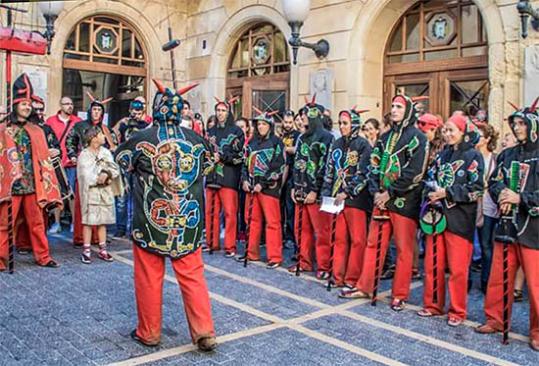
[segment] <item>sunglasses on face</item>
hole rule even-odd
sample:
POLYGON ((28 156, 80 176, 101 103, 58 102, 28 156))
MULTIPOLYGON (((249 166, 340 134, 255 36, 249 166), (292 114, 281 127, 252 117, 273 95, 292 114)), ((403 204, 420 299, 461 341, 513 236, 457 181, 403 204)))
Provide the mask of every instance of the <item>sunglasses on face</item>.
POLYGON ((44 108, 35 108, 33 109, 37 112, 44 112, 44 108))

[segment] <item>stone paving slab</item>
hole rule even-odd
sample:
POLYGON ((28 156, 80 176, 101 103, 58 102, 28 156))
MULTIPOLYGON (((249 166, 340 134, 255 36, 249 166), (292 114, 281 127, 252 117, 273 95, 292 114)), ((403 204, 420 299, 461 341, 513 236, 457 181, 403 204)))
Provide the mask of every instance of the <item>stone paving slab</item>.
POLYGON ((304 365, 318 365, 322 366, 333 365, 363 365, 367 366, 380 364, 369 359, 324 343, 288 328, 284 328, 222 344, 214 355, 207 355, 196 351, 158 361, 151 364, 155 366, 190 365, 304 365))
POLYGON ((449 327, 446 322, 446 317, 436 317, 427 319, 417 316, 415 311, 406 310, 398 313, 394 312, 385 303, 384 306, 378 306, 375 312, 369 305, 361 305, 350 309, 350 311, 392 325, 467 348, 499 358, 523 365, 536 365, 539 360, 539 355, 530 349, 528 344, 524 342, 516 340, 511 340, 509 345, 506 346, 501 344, 501 334, 491 335, 483 335, 475 333, 472 327, 462 325, 458 327, 449 327))

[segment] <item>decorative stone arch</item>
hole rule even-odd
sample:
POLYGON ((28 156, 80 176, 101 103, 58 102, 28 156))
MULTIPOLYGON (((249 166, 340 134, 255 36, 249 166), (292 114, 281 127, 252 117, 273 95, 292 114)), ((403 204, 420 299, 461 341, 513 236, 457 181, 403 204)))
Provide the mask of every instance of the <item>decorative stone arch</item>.
MULTIPOLYGON (((353 27, 350 39, 348 58, 348 75, 355 76, 348 79, 349 104, 359 103, 377 114, 381 118, 383 95, 383 73, 385 49, 392 30, 395 24, 401 17, 413 4, 408 0, 379 0, 367 2, 360 11, 353 27), (378 82, 372 82, 373 76, 378 82), (365 77, 369 74, 371 79, 365 77)), ((489 50, 489 78, 491 86, 489 100, 489 117, 495 124, 501 124, 504 108, 504 87, 506 76, 505 59, 505 34, 499 30, 504 29, 501 16, 495 0, 473 0, 480 11, 486 28, 489 50)))
MULTIPOLYGON (((271 23, 283 33, 286 39, 290 39, 291 33, 290 28, 286 20, 282 14, 274 8, 264 5, 253 5, 241 9, 228 17, 226 21, 216 32, 217 36, 213 47, 211 61, 208 73, 207 82, 206 95, 202 97, 207 99, 207 109, 211 108, 211 100, 214 95, 221 96, 225 94, 226 82, 229 59, 234 46, 240 36, 254 24, 264 22, 271 23)), ((297 95, 298 91, 298 86, 297 67, 291 64, 290 75, 290 86, 289 84, 290 95, 297 95)), ((296 108, 293 104, 294 98, 290 98, 290 108, 296 108)))
MULTIPOLYGON (((141 11, 135 7, 123 2, 108 2, 104 0, 92 0, 72 7, 61 13, 56 22, 58 29, 51 45, 51 55, 63 55, 64 46, 69 36, 74 28, 79 22, 88 17, 98 15, 108 16, 121 19, 130 25, 135 30, 138 38, 143 42, 142 46, 145 53, 148 76, 157 75, 159 70, 167 67, 166 58, 162 56, 160 46, 162 42, 156 33, 155 28, 141 11)), ((50 92, 49 99, 53 104, 60 99, 62 91, 62 79, 56 75, 62 75, 63 61, 63 57, 54 56, 49 58, 49 65, 50 69, 48 82, 50 92)), ((152 93, 153 84, 148 83, 148 88, 146 91, 147 100, 152 93)))

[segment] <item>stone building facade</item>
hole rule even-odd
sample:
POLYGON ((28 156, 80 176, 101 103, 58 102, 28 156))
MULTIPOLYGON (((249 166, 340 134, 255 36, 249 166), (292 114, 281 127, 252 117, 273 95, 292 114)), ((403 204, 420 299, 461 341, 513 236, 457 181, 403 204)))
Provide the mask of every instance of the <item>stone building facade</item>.
MULTIPOLYGON (((358 105, 371 111, 366 116, 380 118, 387 107, 387 100, 399 85, 395 80, 424 85, 431 99, 446 98, 437 112, 446 116, 454 94, 469 87, 472 95, 474 86, 465 82, 483 78, 486 82, 476 90, 485 100, 480 101, 478 96, 468 96, 487 107, 491 122, 501 127, 504 118, 510 111, 509 100, 518 104, 529 103, 539 91, 530 81, 539 70, 538 53, 539 34, 530 28, 527 40, 521 37, 520 20, 515 0, 436 0, 428 1, 406 0, 312 0, 309 16, 301 30, 301 35, 306 42, 315 42, 322 37, 330 43, 329 55, 320 61, 311 50, 300 49, 297 66, 291 63, 289 50, 278 67, 281 72, 264 75, 249 72, 251 78, 235 80, 231 59, 237 50, 239 39, 247 39, 246 32, 260 24, 268 24, 274 27, 267 39, 276 39, 278 30, 286 40, 290 37, 290 29, 283 14, 280 0, 83 0, 68 2, 56 21, 51 56, 15 56, 14 74, 27 70, 35 71, 35 77, 40 77, 49 114, 55 111, 56 104, 65 89, 66 46, 78 24, 91 17, 101 16, 119 20, 135 33, 144 62, 138 92, 150 100, 155 90, 149 79, 155 77, 172 84, 170 55, 160 49, 169 39, 169 25, 173 36, 183 42, 174 52, 176 78, 180 86, 196 81, 201 85, 187 97, 205 117, 211 112, 215 96, 223 97, 230 91, 244 92, 242 114, 248 114, 251 105, 256 104, 256 90, 272 83, 285 86, 283 103, 294 111, 314 89, 320 88, 332 110, 336 111, 358 105), (421 60, 426 60, 429 51, 423 47, 445 46, 457 45, 459 54, 465 55, 463 39, 468 36, 469 30, 462 30, 451 37, 451 32, 469 19, 471 6, 477 10, 481 19, 475 21, 481 29, 474 61, 453 60, 442 53, 434 57, 434 62, 423 62, 421 75, 404 63, 390 64, 388 52, 393 52, 393 41, 404 15, 409 13, 403 42, 417 42, 412 33, 419 31, 421 60), (462 84, 452 84, 451 73, 467 68, 480 70, 475 74, 462 74, 462 84), (438 39, 430 43, 424 39, 431 30, 438 39), (441 72, 434 83, 429 77, 435 72, 441 72), (246 90, 243 80, 251 81, 252 85, 246 90), (452 6, 452 10, 444 16, 444 9, 452 6), (429 6, 441 8, 429 12, 429 6), (409 70, 404 75, 399 70, 409 70)), ((28 29, 43 29, 44 24, 35 4, 20 4, 30 12, 16 17, 15 26, 28 29)), ((256 41, 243 50, 250 62, 266 57, 271 43, 256 41), (253 48, 260 52, 253 57, 253 48)), ((406 62, 406 47, 397 43, 403 54, 394 58, 406 62)), ((99 84, 85 82, 83 86, 99 90, 99 84)), ((123 94, 128 99, 137 90, 123 94)), ((5 86, 3 72, 0 85, 5 86)), ((533 6, 539 6, 539 1, 532 1, 533 6)), ((71 67, 79 63, 67 61, 71 67)), ((2 11, 2 25, 6 14, 2 11)), ((104 68, 110 73, 116 69, 104 68)), ((6 101, 3 89, 2 102, 6 101)), ((462 95, 456 99, 466 100, 462 95)))

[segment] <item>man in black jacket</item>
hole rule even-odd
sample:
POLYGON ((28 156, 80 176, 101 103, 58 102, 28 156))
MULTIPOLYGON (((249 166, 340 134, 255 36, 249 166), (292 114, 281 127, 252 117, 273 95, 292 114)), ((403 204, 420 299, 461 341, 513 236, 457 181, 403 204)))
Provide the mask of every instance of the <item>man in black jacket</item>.
POLYGON ((391 308, 396 311, 403 310, 410 291, 415 240, 421 201, 421 188, 420 184, 425 172, 428 154, 428 142, 424 134, 414 127, 417 117, 414 101, 405 95, 398 95, 392 99, 391 117, 393 121, 393 127, 381 136, 372 152, 369 176, 369 191, 374 197, 373 220, 369 226, 368 242, 361 277, 355 290, 349 292, 347 298, 357 298, 368 297, 375 289, 375 274, 381 275, 380 264, 385 256, 393 233, 397 250, 396 269, 393 283, 391 308))
MULTIPOLYGON (((316 252, 317 269, 316 278, 323 280, 329 279, 331 249, 330 244, 330 215, 320 211, 321 192, 328 154, 334 139, 332 134, 324 128, 324 106, 315 103, 314 97, 305 107, 304 121, 309 123, 306 132, 299 137, 295 157, 293 173, 294 188, 291 193, 296 205, 296 214, 295 218, 296 230, 297 239, 301 231, 301 241, 297 243, 299 247, 299 265, 300 271, 313 271, 312 254, 314 248, 316 252)), ((297 266, 293 266, 288 270, 295 271, 297 266)))
POLYGON ((504 288, 503 273, 503 258, 504 246, 508 246, 508 305, 510 318, 516 272, 519 266, 523 268, 528 286, 530 309, 530 348, 539 352, 539 190, 539 116, 536 110, 538 99, 530 108, 518 109, 508 118, 511 129, 518 141, 518 145, 506 149, 498 156, 497 165, 489 180, 489 192, 493 200, 497 202, 502 216, 497 228, 491 269, 485 301, 486 324, 475 329, 480 333, 493 333, 503 330, 503 292, 504 288), (503 231, 501 226, 504 221, 509 230, 503 231))
POLYGON ((222 101, 216 98, 215 112, 217 120, 217 124, 208 130, 208 138, 213 151, 214 160, 216 165, 214 171, 206 179, 206 232, 208 246, 207 250, 219 250, 220 246, 219 242, 220 212, 222 207, 225 217, 225 229, 224 248, 226 257, 234 257, 236 253, 237 223, 238 209, 238 198, 239 184, 243 160, 244 134, 242 130, 235 125, 232 110, 232 104, 238 98, 233 98, 227 101, 222 101))

